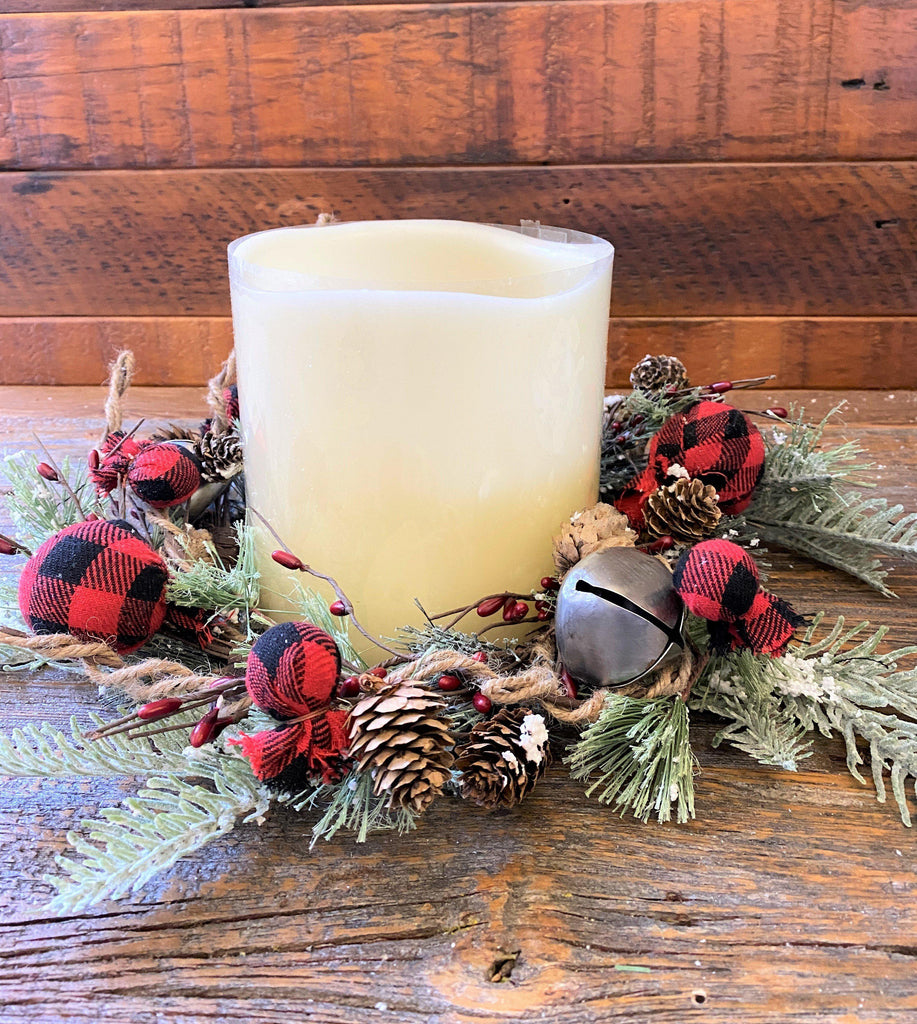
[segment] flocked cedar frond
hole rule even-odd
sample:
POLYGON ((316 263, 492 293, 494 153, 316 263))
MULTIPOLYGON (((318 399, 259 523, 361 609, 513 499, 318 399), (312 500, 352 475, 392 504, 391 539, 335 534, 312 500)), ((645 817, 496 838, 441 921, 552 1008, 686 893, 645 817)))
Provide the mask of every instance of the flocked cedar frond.
MULTIPOLYGON (((109 777, 188 772, 190 763, 183 750, 187 742, 187 732, 180 730, 143 740, 128 740, 123 733, 93 741, 87 739, 73 716, 70 722, 70 738, 46 722, 38 727, 31 725, 0 735, 0 775, 20 777, 62 778, 67 777, 109 777)), ((189 728, 197 716, 185 716, 189 728)), ((103 719, 93 715, 94 722, 101 726, 103 719)), ((175 723, 183 720, 176 716, 175 723)))
POLYGON ((863 486, 862 475, 872 466, 859 460, 863 450, 854 441, 826 447, 822 442, 827 421, 840 410, 838 406, 817 425, 805 424, 800 410, 794 409, 786 431, 765 432, 767 455, 764 474, 755 491, 752 503, 744 514, 741 531, 751 530, 763 542, 791 549, 857 577, 889 597, 892 593, 883 581, 887 574, 877 555, 917 560, 917 513, 903 515, 904 509, 879 498, 865 498, 850 485, 863 486))
POLYGON ((119 807, 102 809, 100 818, 81 822, 89 836, 71 830, 67 839, 82 860, 63 855, 56 860, 65 875, 47 879, 59 890, 46 909, 56 913, 74 913, 100 901, 119 899, 139 890, 151 878, 210 841, 232 830, 238 823, 261 819, 269 807, 270 795, 253 775, 246 760, 212 755, 195 761, 185 760, 185 774, 193 774, 194 781, 174 775, 150 778, 136 796, 125 800, 119 807))
POLYGON ((695 760, 689 742, 689 715, 687 706, 679 696, 642 700, 610 693, 597 721, 585 730, 566 758, 574 779, 592 780, 585 791, 622 814, 628 811, 644 822, 654 815, 663 822, 671 819, 674 805, 678 822, 683 822, 694 816, 694 788, 695 760))
POLYGON ((913 662, 917 647, 906 647, 882 654, 878 649, 887 629, 883 628, 869 632, 866 622, 847 630, 841 617, 825 638, 815 639, 822 619, 817 618, 801 642, 782 657, 757 656, 746 652, 713 662, 693 694, 696 705, 738 722, 738 730, 725 729, 722 737, 734 743, 733 737, 748 738, 736 709, 743 693, 770 694, 770 715, 778 704, 782 722, 790 715, 806 730, 816 729, 828 737, 838 732, 846 741, 848 770, 860 781, 864 781, 857 767, 863 762, 857 746, 857 737, 869 743, 873 779, 879 801, 884 803, 886 792, 884 776, 887 771, 903 823, 911 824, 906 789, 908 779, 917 780, 917 672, 917 668, 898 668, 903 659, 913 662), (738 703, 727 699, 735 694, 738 703))

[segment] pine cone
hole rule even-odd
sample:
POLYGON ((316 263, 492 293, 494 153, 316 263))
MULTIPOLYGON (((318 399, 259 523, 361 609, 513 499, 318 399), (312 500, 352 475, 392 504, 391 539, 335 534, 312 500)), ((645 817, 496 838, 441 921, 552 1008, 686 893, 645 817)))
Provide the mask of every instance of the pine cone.
POLYGON ((174 440, 191 441, 196 441, 200 436, 200 428, 192 429, 174 423, 170 423, 165 426, 158 427, 149 437, 150 442, 176 441, 174 440))
POLYGON ((657 536, 668 536, 691 543, 713 536, 722 514, 718 504, 716 489, 711 485, 706 485, 699 479, 680 478, 670 485, 658 489, 648 497, 643 507, 646 531, 657 536))
POLYGON ((653 355, 647 354, 636 365, 631 372, 630 381, 633 387, 649 393, 659 393, 671 388, 678 390, 688 387, 689 383, 686 369, 683 363, 675 357, 664 355, 653 355))
POLYGON ((442 699, 428 690, 406 683, 395 683, 365 697, 353 708, 349 720, 350 756, 356 760, 358 772, 371 771, 375 781, 373 790, 376 795, 388 794, 388 809, 404 808, 416 814, 422 813, 442 790, 449 777, 454 758, 450 748, 453 742, 449 729, 449 722, 439 714, 446 707, 442 699))
POLYGON ((457 749, 456 770, 460 772, 460 784, 462 797, 487 808, 515 806, 544 774, 550 759, 550 750, 543 716, 525 707, 503 708, 493 719, 478 723, 472 730, 469 739, 457 749))
POLYGON ((243 470, 243 454, 239 436, 234 430, 218 434, 208 431, 197 440, 194 450, 202 464, 202 481, 206 483, 227 481, 243 470))
POLYGON ((586 555, 613 547, 629 547, 634 545, 637 536, 628 526, 628 519, 611 505, 600 503, 575 515, 569 522, 564 524, 560 534, 554 538, 554 561, 558 572, 564 573, 586 555))

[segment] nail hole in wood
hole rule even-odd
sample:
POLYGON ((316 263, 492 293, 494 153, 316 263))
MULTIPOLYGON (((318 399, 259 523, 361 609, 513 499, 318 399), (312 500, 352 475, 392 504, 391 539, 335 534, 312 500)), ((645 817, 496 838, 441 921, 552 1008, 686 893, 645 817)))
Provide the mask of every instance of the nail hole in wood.
POLYGON ((866 85, 865 79, 861 78, 842 80, 840 84, 842 88, 849 89, 859 89, 866 85))
POLYGON ((707 999, 707 993, 702 989, 697 989, 693 991, 692 996, 694 1003, 698 1005, 703 1005, 707 999))
POLYGON ((899 218, 890 218, 888 219, 879 219, 874 222, 875 227, 879 229, 895 227, 899 224, 899 218))
POLYGON ((890 86, 883 80, 879 80, 873 84, 872 88, 876 91, 890 91, 890 86))
POLYGON ((563 198, 562 202, 563 202, 564 205, 568 205, 571 201, 570 198, 563 198))
POLYGON ((500 983, 509 979, 516 965, 521 950, 509 952, 499 952, 497 956, 490 965, 488 972, 488 980, 494 983, 500 983))

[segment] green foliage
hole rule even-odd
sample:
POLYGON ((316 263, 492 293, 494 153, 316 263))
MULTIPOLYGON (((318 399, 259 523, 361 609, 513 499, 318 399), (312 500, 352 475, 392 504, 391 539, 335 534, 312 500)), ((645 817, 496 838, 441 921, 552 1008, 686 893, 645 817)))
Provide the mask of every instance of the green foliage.
POLYGON ((878 650, 887 628, 868 632, 868 622, 847 630, 841 617, 822 639, 816 639, 822 617, 817 618, 801 642, 782 657, 756 656, 747 651, 713 661, 692 696, 692 707, 712 711, 732 721, 719 736, 767 763, 794 763, 807 754, 801 740, 801 731, 817 730, 827 736, 840 733, 846 744, 848 769, 860 781, 864 781, 857 767, 863 762, 857 743, 858 737, 869 745, 873 779, 880 803, 886 796, 884 776, 887 771, 903 823, 910 825, 906 788, 908 778, 917 779, 917 667, 898 669, 901 659, 913 660, 917 647, 906 647, 882 654, 878 650))
POLYGON ((775 431, 765 435, 767 454, 764 473, 743 521, 763 542, 791 549, 857 577, 889 597, 893 594, 883 582, 887 574, 877 556, 882 555, 917 560, 917 513, 903 515, 904 509, 879 498, 868 498, 841 484, 865 486, 861 477, 872 466, 859 460, 863 449, 851 441, 827 448, 821 444, 828 420, 840 410, 836 407, 817 425, 806 424, 799 409, 793 408, 787 432, 775 431))
POLYGON ((675 804, 677 820, 682 823, 695 815, 693 781, 695 761, 689 742, 689 712, 683 700, 677 696, 645 700, 610 694, 597 721, 587 728, 566 759, 574 778, 584 780, 596 776, 586 790, 587 797, 593 795, 622 814, 629 810, 640 820, 647 821, 654 813, 660 822, 669 821, 675 804))
POLYGON ((140 889, 151 878, 210 841, 232 830, 239 821, 259 820, 268 809, 270 797, 251 772, 248 763, 236 758, 209 756, 186 764, 186 774, 193 774, 194 781, 174 775, 150 778, 136 796, 125 800, 120 807, 102 809, 100 818, 81 822, 89 837, 70 831, 67 838, 82 861, 63 856, 56 859, 65 876, 48 880, 59 890, 46 909, 58 913, 74 913, 103 900, 122 898, 140 889))
POLYGON ((313 827, 310 849, 321 839, 330 840, 341 828, 354 833, 357 842, 363 843, 372 832, 395 829, 400 835, 416 828, 416 816, 406 809, 387 810, 388 794, 377 796, 373 794, 373 779, 369 773, 350 772, 341 782, 331 785, 320 785, 315 790, 288 798, 289 803, 297 810, 325 808, 323 814, 313 827))
POLYGON ((633 477, 645 470, 647 463, 646 449, 652 437, 672 415, 686 410, 703 397, 700 389, 692 389, 681 395, 649 394, 637 388, 622 397, 615 407, 611 420, 626 424, 623 431, 612 430, 609 423, 603 431, 601 448, 600 485, 601 501, 613 501, 633 477))
POLYGON ((254 563, 254 539, 251 529, 242 524, 236 524, 239 551, 236 563, 227 567, 212 546, 208 547, 214 562, 196 561, 187 569, 173 569, 167 590, 168 601, 180 606, 228 611, 234 609, 247 610, 257 604, 259 597, 259 574, 254 563))
MULTIPOLYGON (((16 539, 34 547, 67 526, 83 519, 69 493, 58 483, 49 482, 39 475, 36 468, 41 459, 29 452, 21 451, 4 457, 4 471, 11 483, 11 492, 5 496, 5 506, 14 524, 16 539)), ((104 510, 97 500, 88 476, 88 469, 85 463, 74 469, 69 459, 63 458, 60 463, 61 470, 86 512, 93 511, 104 516, 104 510)))
MULTIPOLYGON (((177 731, 142 740, 128 740, 124 733, 93 741, 87 740, 75 718, 70 719, 70 738, 46 722, 38 727, 31 725, 0 735, 0 775, 49 778, 134 776, 152 773, 181 773, 188 771, 189 761, 183 750, 187 741, 187 732, 177 731)), ((97 716, 92 717, 97 726, 104 721, 97 716)), ((196 718, 190 715, 186 720, 189 727, 196 718)))

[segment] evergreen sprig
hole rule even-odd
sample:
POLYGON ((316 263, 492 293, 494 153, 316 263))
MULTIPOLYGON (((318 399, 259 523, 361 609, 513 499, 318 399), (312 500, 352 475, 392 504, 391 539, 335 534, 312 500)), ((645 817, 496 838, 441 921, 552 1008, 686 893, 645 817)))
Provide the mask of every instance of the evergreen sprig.
POLYGON ((213 546, 209 544, 209 552, 213 561, 198 560, 192 563, 188 569, 173 568, 167 588, 167 596, 169 601, 179 606, 227 611, 238 609, 247 610, 257 605, 259 597, 259 574, 255 566, 254 540, 253 531, 241 523, 235 526, 238 544, 238 557, 232 565, 225 565, 213 546))
POLYGON ((324 812, 313 827, 310 849, 321 839, 330 840, 342 829, 352 832, 357 842, 363 843, 372 832, 395 829, 400 835, 416 828, 416 816, 406 809, 388 810, 388 794, 378 796, 373 793, 374 781, 370 773, 352 772, 339 783, 320 785, 310 792, 301 793, 287 799, 291 806, 298 811, 309 810, 324 807, 324 812))
POLYGON ((746 651, 713 661, 695 691, 692 706, 712 711, 733 721, 718 736, 769 763, 780 763, 778 756, 770 757, 767 744, 758 741, 770 728, 786 730, 788 761, 802 748, 788 723, 794 721, 806 731, 817 730, 827 737, 838 733, 845 739, 848 771, 861 782, 865 781, 857 768, 864 762, 857 745, 857 737, 869 744, 873 780, 880 803, 887 797, 884 776, 887 771, 903 823, 911 825, 906 789, 907 779, 917 779, 917 668, 899 668, 900 661, 917 656, 917 645, 880 654, 879 647, 887 631, 885 626, 868 633, 868 622, 847 629, 841 616, 824 638, 816 639, 823 618, 818 616, 801 641, 782 657, 758 656, 746 651))
MULTIPOLYGON (((21 451, 4 457, 4 471, 11 484, 10 492, 5 496, 4 505, 14 524, 18 540, 35 546, 66 527, 84 519, 71 496, 60 484, 47 481, 36 471, 40 459, 30 452, 21 451)), ((104 510, 97 500, 88 476, 88 468, 82 463, 75 469, 67 457, 60 461, 60 468, 86 513, 93 511, 104 517, 104 510)))
POLYGON ((677 821, 682 822, 694 817, 694 789, 695 759, 689 743, 689 715, 687 706, 679 696, 643 700, 612 694, 607 697, 599 719, 585 730, 566 758, 573 778, 583 780, 596 776, 585 791, 587 796, 596 795, 600 802, 612 805, 618 813, 632 812, 639 820, 646 821, 655 814, 660 822, 670 821, 674 805, 677 821))
POLYGON ((248 763, 235 758, 213 756, 185 763, 185 774, 194 775, 193 779, 172 775, 150 778, 143 789, 117 807, 102 809, 100 818, 81 822, 89 837, 71 830, 68 840, 82 861, 64 855, 55 859, 64 877, 47 879, 59 890, 46 909, 56 913, 74 913, 100 901, 119 899, 139 890, 148 880, 212 840, 232 830, 238 823, 261 819, 269 807, 270 795, 252 774, 248 763))
MULTIPOLYGON (((186 732, 163 733, 149 739, 128 740, 125 734, 118 734, 93 741, 86 738, 75 717, 71 717, 69 737, 46 722, 37 727, 32 725, 0 735, 0 774, 15 777, 61 778, 68 777, 117 777, 169 773, 188 773, 190 763, 184 749, 187 739, 186 732)), ((97 726, 104 723, 100 717, 92 716, 97 726)), ((196 716, 189 716, 186 725, 191 726, 196 716)))
POLYGON ((880 554, 917 561, 917 513, 905 514, 902 505, 890 505, 885 499, 865 497, 852 489, 852 485, 866 486, 862 475, 872 467, 861 460, 862 448, 853 441, 825 447, 822 436, 829 421, 843 407, 837 406, 816 425, 805 423, 801 409, 793 408, 786 432, 777 431, 764 435, 767 451, 764 473, 740 525, 742 532, 751 531, 766 543, 788 548, 859 578, 885 595, 894 596, 884 581, 887 574, 879 559, 880 554))

